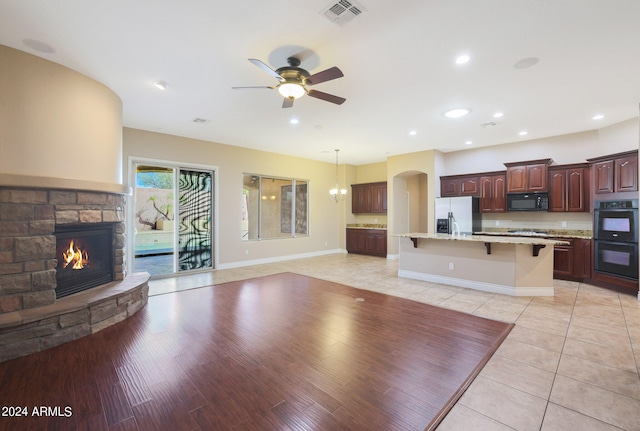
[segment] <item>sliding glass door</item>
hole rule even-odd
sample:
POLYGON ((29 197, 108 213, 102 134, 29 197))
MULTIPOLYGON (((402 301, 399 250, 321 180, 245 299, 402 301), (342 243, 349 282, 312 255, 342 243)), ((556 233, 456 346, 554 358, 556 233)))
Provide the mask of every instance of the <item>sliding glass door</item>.
POLYGON ((179 179, 178 218, 179 233, 178 238, 178 271, 185 271, 199 269, 213 269, 212 228, 212 219, 213 197, 212 193, 213 173, 209 171, 202 171, 179 169, 178 174, 179 179))
POLYGON ((214 170, 156 164, 134 163, 135 175, 135 191, 134 196, 135 250, 133 262, 133 272, 147 271, 153 276, 165 276, 184 272, 213 269, 214 263, 213 237, 214 170))

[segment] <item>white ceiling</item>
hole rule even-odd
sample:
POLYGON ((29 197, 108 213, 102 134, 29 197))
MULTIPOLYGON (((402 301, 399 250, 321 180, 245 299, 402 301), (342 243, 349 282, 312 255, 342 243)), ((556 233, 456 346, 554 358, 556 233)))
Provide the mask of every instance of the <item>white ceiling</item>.
POLYGON ((97 80, 112 89, 124 102, 124 126, 332 162, 339 147, 341 163, 361 164, 384 161, 387 156, 431 149, 454 151, 470 148, 464 143, 471 139, 473 148, 596 129, 638 116, 640 97, 640 0, 357 0, 364 12, 342 27, 331 22, 320 13, 337 0, 235 0, 0 0, 0 43, 59 63, 97 80), (312 87, 348 99, 342 106, 304 96, 289 109, 281 109, 282 99, 275 89, 232 90, 231 86, 269 86, 278 82, 246 60, 257 57, 276 70, 292 55, 300 55, 303 67, 313 73, 338 65, 345 77, 312 87), (456 120, 445 118, 441 113, 455 107, 471 108, 471 114, 456 120), (520 60, 537 57, 540 62, 529 68, 514 67, 520 60), (454 59, 463 52, 471 56, 469 64, 458 66, 454 59), (151 84, 160 79, 170 84, 164 92, 151 84), (192 121, 196 118, 211 120, 203 125, 192 121), (492 117, 498 110, 505 114, 500 120, 492 117), (288 124, 292 116, 300 119, 297 125, 288 124), (604 114, 604 118, 594 122, 593 115, 604 114), (525 138, 517 135, 522 129, 529 132, 525 138), (496 126, 480 126, 493 121, 496 126))

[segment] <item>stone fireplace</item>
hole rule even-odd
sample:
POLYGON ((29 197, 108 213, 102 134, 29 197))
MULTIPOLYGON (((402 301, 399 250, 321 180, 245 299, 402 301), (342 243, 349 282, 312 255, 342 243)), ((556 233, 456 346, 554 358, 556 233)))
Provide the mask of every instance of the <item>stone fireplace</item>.
POLYGON ((148 293, 148 273, 126 275, 125 264, 125 195, 121 193, 5 186, 0 186, 0 361, 36 352, 90 334, 127 318, 146 304, 148 293), (86 275, 75 276, 73 269, 63 268, 63 243, 69 248, 70 239, 74 239, 74 250, 85 248, 80 254, 87 268, 86 275), (102 255, 92 263, 92 255, 102 255), (59 285, 66 290, 57 292, 59 285))

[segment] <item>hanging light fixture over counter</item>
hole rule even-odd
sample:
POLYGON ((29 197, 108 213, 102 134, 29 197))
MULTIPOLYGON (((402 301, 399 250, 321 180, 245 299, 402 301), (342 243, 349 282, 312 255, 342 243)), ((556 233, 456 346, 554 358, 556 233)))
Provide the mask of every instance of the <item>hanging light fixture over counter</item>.
POLYGON ((336 203, 340 201, 345 200, 347 192, 347 190, 343 188, 341 189, 339 185, 339 181, 338 179, 339 175, 338 162, 338 155, 339 149, 335 149, 336 155, 336 178, 335 187, 329 191, 331 199, 336 203))

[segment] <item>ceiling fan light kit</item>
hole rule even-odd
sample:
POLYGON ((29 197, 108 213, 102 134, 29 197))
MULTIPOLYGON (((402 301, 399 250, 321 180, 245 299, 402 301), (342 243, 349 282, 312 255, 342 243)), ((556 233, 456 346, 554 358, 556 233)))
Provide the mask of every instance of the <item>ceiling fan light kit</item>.
POLYGON ((289 108, 293 106, 293 101, 307 94, 311 97, 319 99, 340 105, 346 101, 345 98, 314 90, 309 90, 305 87, 315 85, 320 83, 339 78, 344 76, 341 70, 337 67, 333 67, 322 71, 312 75, 307 71, 299 67, 300 63, 299 59, 295 57, 289 57, 287 60, 288 65, 274 70, 260 60, 256 59, 249 59, 249 61, 279 81, 278 85, 274 87, 231 87, 235 89, 258 88, 277 88, 280 94, 284 97, 282 108, 289 108))
POLYGON ((279 85, 278 88, 279 93, 284 97, 289 98, 296 99, 302 97, 306 92, 304 87, 296 83, 291 83, 287 82, 279 85))

